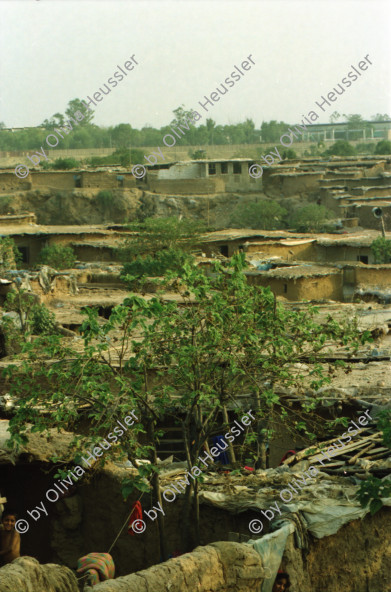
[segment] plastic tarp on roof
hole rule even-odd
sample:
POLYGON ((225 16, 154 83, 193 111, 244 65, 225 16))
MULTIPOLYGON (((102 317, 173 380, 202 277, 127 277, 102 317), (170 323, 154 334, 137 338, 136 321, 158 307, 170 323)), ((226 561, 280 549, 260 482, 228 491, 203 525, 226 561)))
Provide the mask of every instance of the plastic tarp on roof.
POLYGON ((280 565, 282 556, 284 552, 286 541, 289 535, 294 532, 295 528, 291 522, 286 522, 282 527, 275 531, 266 535, 260 539, 247 541, 259 554, 262 558, 262 563, 266 570, 270 569, 270 574, 264 581, 262 585, 262 592, 272 592, 272 588, 280 565))
MULTIPOLYGON (((247 510, 264 511, 273 508, 274 518, 270 521, 272 531, 258 539, 248 541, 260 555, 264 566, 270 568, 271 574, 264 582, 261 592, 271 592, 276 575, 281 562, 288 536, 294 532, 297 546, 304 549, 307 545, 308 532, 318 539, 336 534, 342 526, 354 520, 364 518, 369 512, 369 508, 362 508, 356 497, 358 486, 345 478, 331 479, 325 474, 320 473, 316 483, 307 486, 288 503, 282 502, 276 493, 286 488, 286 484, 281 483, 277 490, 275 482, 272 486, 268 483, 256 492, 252 492, 246 487, 237 487, 243 491, 236 495, 205 491, 200 492, 200 501, 224 509, 233 513, 241 513, 247 510), (281 512, 281 517, 275 510, 276 502, 281 512)), ((274 477, 281 476, 285 471, 280 468, 268 471, 274 477)), ((391 497, 381 499, 384 506, 391 506, 391 497)), ((269 523, 262 513, 262 521, 264 525, 269 523)), ((388 479, 387 475, 383 480, 388 479)))

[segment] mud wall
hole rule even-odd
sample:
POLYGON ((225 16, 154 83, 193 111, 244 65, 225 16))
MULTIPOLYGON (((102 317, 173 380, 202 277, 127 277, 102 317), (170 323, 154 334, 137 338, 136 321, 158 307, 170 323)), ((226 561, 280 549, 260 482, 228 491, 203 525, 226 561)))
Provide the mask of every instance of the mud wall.
POLYGON ((268 287, 278 296, 282 296, 292 301, 305 300, 317 300, 328 299, 341 301, 343 298, 343 274, 341 273, 324 276, 313 276, 297 278, 278 278, 268 277, 261 273, 257 274, 248 274, 248 280, 250 284, 268 287))
POLYGON ((32 557, 24 556, 17 559, 0 569, 0 592, 40 592, 44 590, 46 592, 80 592, 75 575, 67 567, 52 564, 40 565, 37 560, 32 557))
POLYGON ((168 589, 172 592, 194 591, 201 592, 258 592, 264 577, 264 571, 260 557, 249 545, 230 542, 219 542, 205 547, 199 547, 192 552, 183 556, 134 574, 114 580, 104 582, 94 587, 94 591, 101 592, 162 592, 168 589))
POLYGON ((225 190, 225 184, 222 178, 213 178, 183 179, 157 179, 156 177, 148 176, 148 182, 149 190, 157 193, 178 195, 185 194, 212 194, 226 191, 225 190))
POLYGON ((391 508, 384 507, 373 516, 368 515, 362 520, 356 520, 344 526, 334 535, 318 540, 310 540, 308 549, 302 550, 295 548, 294 535, 289 536, 283 559, 284 569, 289 573, 292 584, 291 592, 339 592, 343 591, 352 592, 391 592, 390 576, 391 572, 391 508))
POLYGON ((391 284, 391 264, 386 265, 372 266, 357 266, 355 269, 355 274, 356 284, 360 284, 376 286, 389 287, 391 284))

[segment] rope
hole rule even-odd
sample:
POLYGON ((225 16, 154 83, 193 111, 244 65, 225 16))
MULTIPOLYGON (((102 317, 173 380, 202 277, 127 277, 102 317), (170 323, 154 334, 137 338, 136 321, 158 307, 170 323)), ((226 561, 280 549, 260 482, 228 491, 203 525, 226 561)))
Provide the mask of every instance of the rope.
MULTIPOLYGON (((129 515, 118 533, 114 541, 107 552, 109 555, 112 549, 116 543, 118 539, 129 520, 134 511, 135 507, 133 507, 129 515)), ((142 492, 140 496, 137 501, 140 501, 145 492, 142 492)))

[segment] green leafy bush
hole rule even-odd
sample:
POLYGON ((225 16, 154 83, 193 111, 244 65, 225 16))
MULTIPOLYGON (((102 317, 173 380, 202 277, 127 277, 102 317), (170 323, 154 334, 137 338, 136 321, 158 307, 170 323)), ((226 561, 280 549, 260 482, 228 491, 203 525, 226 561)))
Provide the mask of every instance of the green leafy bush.
POLYGON ((120 165, 124 167, 128 167, 132 164, 136 164, 143 163, 144 159, 144 151, 140 149, 132 149, 128 150, 123 148, 117 150, 112 154, 107 156, 97 157, 93 157, 87 160, 87 164, 88 163, 93 166, 108 165, 120 165))
POLYGON ((40 262, 56 269, 68 269, 73 267, 76 261, 76 255, 71 247, 65 247, 61 245, 51 245, 43 248, 40 253, 40 262))
POLYGON ((198 149, 193 152, 189 151, 189 155, 191 159, 195 160, 200 159, 205 159, 206 157, 206 151, 202 149, 198 149))
POLYGON ((16 269, 17 263, 20 259, 21 255, 12 239, 8 237, 0 237, 0 271, 5 271, 11 269, 16 269))
POLYGON ((80 167, 80 164, 76 159, 72 158, 58 158, 60 159, 56 159, 51 165, 51 168, 56 169, 63 170, 67 170, 80 167))
POLYGON ((351 145, 348 141, 342 140, 338 140, 327 150, 325 151, 324 155, 347 156, 352 156, 356 155, 356 150, 353 145, 351 145))
POLYGON ((375 150, 375 154, 391 154, 391 141, 385 140, 383 140, 377 143, 375 150))
POLYGON ((370 246, 375 259, 375 263, 380 264, 385 264, 391 262, 391 240, 387 239, 382 236, 380 236, 372 242, 370 246))
POLYGON ((287 149, 282 153, 282 157, 284 160, 287 159, 296 159, 297 157, 296 152, 292 149, 287 149))
POLYGON ((331 219, 333 215, 326 207, 315 204, 309 204, 296 210, 293 214, 289 221, 289 226, 300 232, 319 232, 324 226, 327 220, 331 219))
POLYGON ((358 143, 356 146, 356 150, 358 154, 374 154, 375 150, 376 147, 374 143, 368 142, 366 143, 358 143))
POLYGON ((111 191, 109 190, 101 190, 96 197, 96 200, 99 206, 100 205, 106 209, 110 207, 113 201, 113 195, 111 191))
POLYGON ((240 228, 246 228, 270 230, 280 229, 284 227, 284 218, 287 213, 287 211, 276 202, 269 200, 262 200, 257 202, 244 204, 238 204, 233 211, 230 220, 230 226, 240 228))
POLYGON ((382 431, 383 437, 383 443, 389 448, 391 448, 391 412, 390 408, 380 412, 377 417, 377 425, 378 429, 382 431))
POLYGON ((192 256, 177 248, 169 248, 158 252, 154 256, 148 255, 145 258, 140 256, 128 263, 124 264, 122 276, 132 287, 139 285, 139 279, 146 277, 157 277, 162 276, 168 271, 175 271, 179 277, 184 264, 193 260, 192 256))
POLYGON ((34 304, 31 309, 31 317, 30 321, 32 333, 35 334, 50 334, 54 332, 56 323, 55 316, 44 304, 34 304))
POLYGON ((362 482, 357 493, 357 497, 362 507, 366 508, 369 504, 369 509, 372 516, 383 506, 383 504, 380 498, 388 498, 391 494, 391 481, 387 479, 383 480, 375 477, 372 474, 369 478, 362 482))

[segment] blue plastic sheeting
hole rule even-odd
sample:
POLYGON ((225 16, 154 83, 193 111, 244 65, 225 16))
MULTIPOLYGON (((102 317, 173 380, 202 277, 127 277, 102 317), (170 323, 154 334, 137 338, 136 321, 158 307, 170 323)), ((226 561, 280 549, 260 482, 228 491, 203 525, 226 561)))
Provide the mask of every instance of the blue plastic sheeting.
POLYGON ((275 531, 266 535, 259 539, 247 541, 258 553, 262 559, 262 564, 268 576, 264 581, 262 585, 261 592, 272 592, 273 585, 279 568, 285 548, 288 536, 294 532, 295 528, 292 522, 288 521, 284 521, 282 527, 275 531), (269 576, 268 569, 271 571, 269 576))

